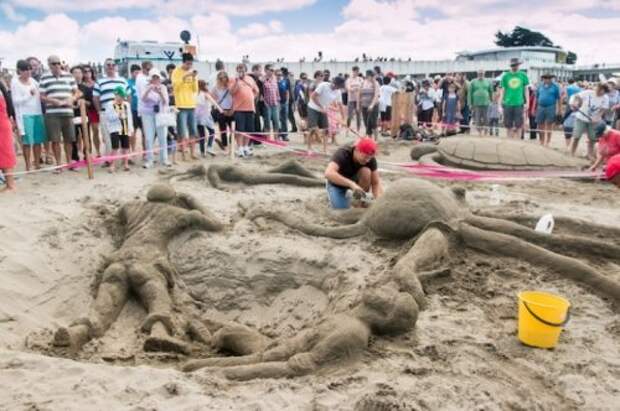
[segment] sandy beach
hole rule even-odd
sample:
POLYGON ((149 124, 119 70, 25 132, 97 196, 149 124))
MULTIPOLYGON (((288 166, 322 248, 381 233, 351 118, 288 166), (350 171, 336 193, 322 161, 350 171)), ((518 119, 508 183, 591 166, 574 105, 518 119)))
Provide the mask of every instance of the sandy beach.
MULTIPOLYGON (((404 336, 372 338, 370 346, 355 362, 334 364, 308 376, 234 383, 205 370, 189 374, 178 371, 187 355, 144 353, 139 326, 146 313, 139 303, 129 302, 105 337, 89 342, 78 354, 68 355, 50 347, 53 330, 86 313, 92 300, 91 284, 103 256, 114 250, 114 210, 124 202, 143 198, 150 185, 163 179, 157 169, 145 170, 137 166, 130 172, 111 175, 98 167, 95 180, 89 181, 84 171, 20 177, 16 194, 0 196, 0 271, 3 280, 0 289, 0 410, 408 410, 615 410, 620 402, 620 314, 609 300, 546 269, 521 260, 497 257, 462 248, 449 258, 449 276, 432 281, 426 289, 430 306, 421 312, 415 329, 404 336), (554 350, 532 349, 517 340, 517 293, 526 290, 542 290, 562 295, 572 303, 572 317, 554 350)), ((189 299, 202 320, 243 323, 276 340, 296 335, 326 315, 344 311, 355 301, 362 287, 394 264, 411 246, 411 242, 386 241, 367 235, 349 240, 309 237, 277 223, 246 220, 243 210, 259 207, 295 213, 314 223, 335 224, 328 219, 325 189, 277 185, 247 186, 231 184, 229 192, 212 189, 206 180, 175 181, 175 190, 192 194, 226 224, 225 231, 214 233, 187 232, 174 240, 168 252, 179 274, 178 299, 189 299)), ((505 183, 437 182, 440 186, 466 188, 466 200, 472 211, 574 217, 596 224, 620 227, 617 188, 598 182, 548 179, 505 183)), ((238 164, 267 169, 293 156, 270 148, 260 148, 252 159, 237 160, 238 164)), ((410 143, 383 143, 378 161, 409 162, 410 143)), ((601 259, 594 264, 604 274, 620 282, 620 266, 601 259)), ((311 170, 320 176, 326 160, 319 158, 299 158, 311 170)), ((383 173, 386 186, 409 174, 396 171, 383 173)), ((231 161, 221 156, 201 161, 206 164, 231 161)), ((215 355, 212 351, 196 349, 194 355, 215 355)), ((556 225, 557 232, 571 232, 571 227, 556 225)), ((181 163, 176 169, 183 170, 194 163, 181 163)), ((620 239, 601 238, 618 244, 620 239)))

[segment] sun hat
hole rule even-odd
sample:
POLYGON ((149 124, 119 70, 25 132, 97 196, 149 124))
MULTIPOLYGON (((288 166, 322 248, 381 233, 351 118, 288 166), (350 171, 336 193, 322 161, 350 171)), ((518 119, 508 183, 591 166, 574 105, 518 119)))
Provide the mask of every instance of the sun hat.
POLYGON ((361 138, 356 144, 356 149, 360 152, 364 154, 373 156, 376 154, 377 146, 376 142, 373 139, 369 138, 361 138))

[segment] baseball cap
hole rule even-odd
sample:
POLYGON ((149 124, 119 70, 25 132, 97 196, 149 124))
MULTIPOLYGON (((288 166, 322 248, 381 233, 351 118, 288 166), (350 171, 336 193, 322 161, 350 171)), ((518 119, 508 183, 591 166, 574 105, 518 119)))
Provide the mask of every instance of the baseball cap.
POLYGON ((148 74, 150 78, 157 76, 157 77, 161 78, 161 74, 158 69, 154 68, 152 68, 149 72, 148 74))
POLYGON ((376 154, 377 146, 376 142, 373 139, 369 138, 361 138, 356 144, 356 149, 360 152, 364 154, 373 156, 376 154))
POLYGON ((611 180, 615 178, 616 176, 620 175, 620 154, 616 154, 608 160, 606 168, 606 176, 607 180, 611 180))

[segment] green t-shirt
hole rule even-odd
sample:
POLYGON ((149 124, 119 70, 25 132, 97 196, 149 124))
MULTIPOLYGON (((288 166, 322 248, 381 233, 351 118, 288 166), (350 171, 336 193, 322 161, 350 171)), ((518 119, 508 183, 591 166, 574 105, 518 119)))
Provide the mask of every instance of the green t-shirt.
POLYGON ((488 80, 484 79, 475 79, 470 82, 469 93, 469 105, 473 107, 488 106, 490 105, 492 93, 492 88, 491 84, 488 80))
POLYGON ((525 103, 525 96, 524 98, 525 87, 529 84, 529 80, 526 74, 522 71, 514 72, 510 71, 503 74, 501 82, 501 86, 504 90, 503 105, 508 106, 523 106, 525 103))

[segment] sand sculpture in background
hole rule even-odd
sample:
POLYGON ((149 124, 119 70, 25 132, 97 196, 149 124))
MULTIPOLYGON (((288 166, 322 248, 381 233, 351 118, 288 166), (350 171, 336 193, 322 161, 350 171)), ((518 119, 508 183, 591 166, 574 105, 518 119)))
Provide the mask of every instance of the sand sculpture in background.
POLYGON ((190 168, 185 172, 177 173, 167 176, 168 179, 178 178, 180 180, 185 180, 195 178, 207 178, 212 187, 223 190, 222 182, 235 183, 242 183, 248 185, 271 184, 284 184, 307 187, 320 187, 325 185, 325 181, 317 177, 298 162, 294 160, 289 160, 282 164, 265 172, 260 170, 231 165, 221 165, 215 164, 206 168, 202 165, 195 166, 190 168))
MULTIPOLYGON (((597 225, 596 231, 605 235, 606 240, 574 235, 544 234, 506 219, 474 215, 458 197, 463 198, 463 193, 451 193, 425 180, 410 178, 394 182, 378 200, 353 224, 329 227, 307 223, 291 213, 267 208, 249 211, 248 217, 253 218, 264 217, 279 221, 306 234, 344 239, 371 232, 380 237, 392 239, 411 239, 433 227, 439 230, 454 243, 486 253, 517 258, 548 268, 562 276, 588 285, 598 292, 611 297, 614 302, 620 302, 620 285, 580 259, 564 255, 562 253, 600 261, 608 260, 620 263, 620 247, 613 242, 618 236, 620 230, 597 225)), ((577 228, 581 222, 564 219, 573 223, 577 228)))
POLYGON ((186 230, 220 231, 224 226, 190 195, 175 192, 169 184, 156 184, 148 192, 146 201, 135 201, 124 204, 116 214, 124 233, 122 243, 114 253, 106 259, 103 273, 96 286, 96 296, 88 317, 80 319, 70 326, 58 328, 54 336, 54 346, 67 346, 77 351, 87 342, 93 338, 102 336, 116 319, 130 296, 135 294, 147 310, 148 314, 142 324, 142 330, 149 334, 144 343, 144 350, 152 351, 186 352, 188 348, 184 342, 174 337, 175 329, 172 313, 172 302, 170 291, 175 284, 174 269, 168 260, 168 244, 177 235, 186 230))
POLYGON ((412 149, 410 154, 412 159, 424 164, 438 164, 469 169, 486 170, 514 170, 518 171, 559 169, 572 170, 578 170, 582 167, 589 165, 587 160, 576 158, 536 143, 526 141, 509 139, 501 139, 490 137, 468 137, 454 137, 447 139, 442 139, 436 144, 425 143, 415 145, 412 149))
POLYGON ((262 350, 254 350, 249 354, 237 348, 237 344, 252 340, 260 340, 260 335, 250 336, 247 331, 223 327, 213 338, 220 343, 217 348, 241 356, 202 359, 190 361, 183 366, 183 371, 194 371, 208 366, 222 371, 225 377, 235 380, 246 380, 258 378, 273 378, 301 376, 339 361, 353 358, 367 348, 371 335, 399 335, 411 330, 415 326, 420 308, 425 307, 425 298, 420 278, 432 278, 443 271, 435 269, 448 259, 449 242, 438 229, 430 229, 425 232, 394 268, 385 272, 376 283, 368 285, 360 300, 350 311, 328 317, 315 326, 303 331, 293 338, 277 342, 262 350))

